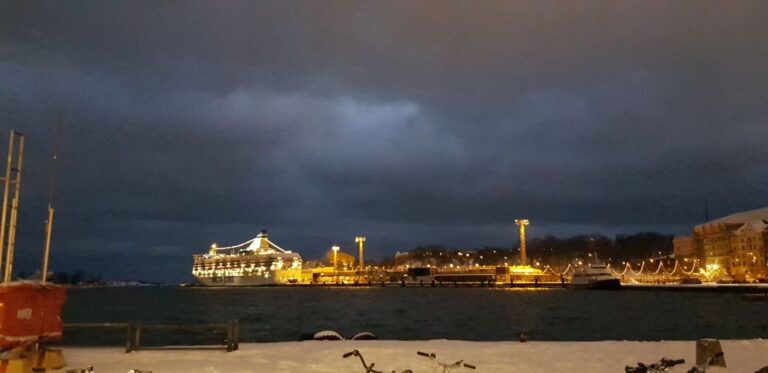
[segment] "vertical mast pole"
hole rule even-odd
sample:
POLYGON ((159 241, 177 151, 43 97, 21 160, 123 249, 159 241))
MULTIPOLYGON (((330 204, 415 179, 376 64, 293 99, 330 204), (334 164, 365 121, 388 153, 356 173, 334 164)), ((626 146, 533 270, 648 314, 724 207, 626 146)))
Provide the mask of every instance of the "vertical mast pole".
POLYGON ((2 271, 2 267, 3 259, 6 228, 7 209, 10 186, 11 182, 10 177, 11 173, 15 131, 11 130, 9 144, 5 177, 3 178, 4 184, 2 210, 2 215, 0 218, 0 274, 2 271))
POLYGON ((48 270, 50 249, 52 230, 54 215, 54 208, 49 206, 48 211, 48 215, 46 227, 46 238, 44 250, 43 267, 42 265, 41 280, 44 285, 47 280, 47 276, 48 270))
POLYGON ((6 258, 6 264, 4 278, 4 282, 9 282, 12 278, 12 276, 15 242, 15 236, 17 223, 19 202, 19 198, 21 183, 23 160, 24 139, 23 135, 19 134, 19 146, 18 151, 17 166, 15 170, 16 174, 14 193, 14 197, 12 203, 10 215, 10 219, 6 258))
POLYGON ((56 128, 54 151, 52 157, 52 161, 49 192, 48 215, 46 222, 45 234, 46 234, 44 250, 43 263, 41 271, 41 279, 42 283, 46 283, 49 263, 50 249, 54 215, 53 201, 58 168, 58 157, 60 141, 61 122, 60 120, 56 128))

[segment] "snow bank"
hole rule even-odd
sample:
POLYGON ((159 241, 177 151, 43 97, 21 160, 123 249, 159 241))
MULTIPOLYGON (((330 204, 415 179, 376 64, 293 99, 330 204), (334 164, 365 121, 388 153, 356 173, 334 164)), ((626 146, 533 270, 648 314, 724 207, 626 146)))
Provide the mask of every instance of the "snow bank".
MULTIPOLYGON (((636 342, 632 341, 570 342, 475 342, 444 340, 427 341, 314 341, 256 344, 241 344, 239 351, 227 353, 222 349, 193 349, 145 350, 128 354, 118 347, 106 348, 64 347, 64 353, 69 369, 93 365, 97 373, 124 373, 131 369, 147 370, 157 373, 183 373, 310 372, 364 372, 359 361, 353 357, 342 359, 343 353, 358 349, 369 362, 376 362, 375 368, 384 371, 412 369, 414 373, 432 372, 433 366, 429 360, 417 355, 416 351, 435 352, 440 361, 451 362, 462 359, 477 366, 477 370, 454 370, 454 372, 623 372, 626 365, 634 366, 639 362, 652 363, 663 357, 686 359, 686 364, 675 367, 670 372, 685 372, 695 363, 695 341, 636 342)), ((722 344, 728 368, 711 368, 710 372, 753 372, 768 365, 768 340, 723 340, 722 344)))

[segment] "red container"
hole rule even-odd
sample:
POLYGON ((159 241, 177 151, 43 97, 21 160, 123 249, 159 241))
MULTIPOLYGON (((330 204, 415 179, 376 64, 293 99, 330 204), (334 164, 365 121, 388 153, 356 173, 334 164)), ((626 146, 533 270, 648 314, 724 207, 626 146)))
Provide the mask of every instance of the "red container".
POLYGON ((61 308, 65 301, 66 296, 64 287, 53 285, 45 285, 36 282, 22 281, 20 282, 0 283, 0 349, 5 349, 32 344, 32 343, 52 341, 61 338, 62 333, 61 308))

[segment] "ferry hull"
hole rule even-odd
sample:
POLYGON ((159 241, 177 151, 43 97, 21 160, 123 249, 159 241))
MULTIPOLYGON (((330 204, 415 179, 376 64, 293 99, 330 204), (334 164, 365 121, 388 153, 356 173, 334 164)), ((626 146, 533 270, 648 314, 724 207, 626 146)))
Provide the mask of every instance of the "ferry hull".
POLYGON ((202 277, 194 276, 194 285, 200 286, 219 287, 229 287, 252 286, 274 286, 278 284, 273 276, 266 278, 262 276, 230 276, 208 277, 202 277))
POLYGON ((621 289, 621 284, 619 279, 603 279, 599 280, 584 282, 576 282, 572 283, 572 288, 597 289, 608 289, 612 290, 621 289))

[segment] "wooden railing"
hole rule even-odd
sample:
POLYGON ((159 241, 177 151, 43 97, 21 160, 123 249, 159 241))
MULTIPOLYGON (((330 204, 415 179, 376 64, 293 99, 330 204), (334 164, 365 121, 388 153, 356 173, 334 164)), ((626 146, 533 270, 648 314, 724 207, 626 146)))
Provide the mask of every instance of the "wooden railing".
POLYGON ((142 339, 143 331, 155 330, 172 331, 193 331, 222 330, 226 332, 226 338, 224 342, 227 352, 231 352, 239 349, 239 341, 240 333, 238 320, 230 320, 225 323, 201 324, 188 325, 180 324, 148 324, 146 325, 141 322, 117 323, 64 323, 64 329, 125 329, 125 352, 139 351, 142 346, 142 339))

